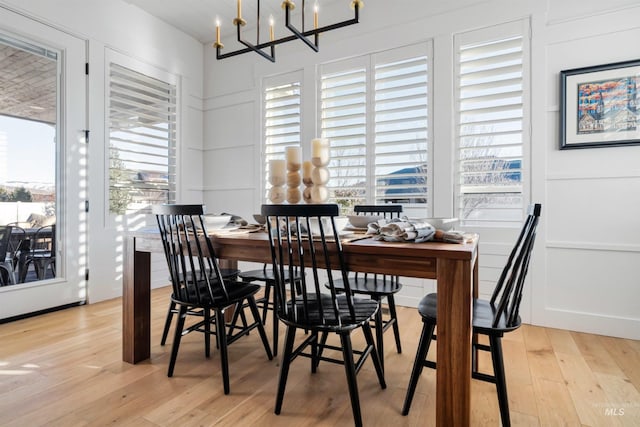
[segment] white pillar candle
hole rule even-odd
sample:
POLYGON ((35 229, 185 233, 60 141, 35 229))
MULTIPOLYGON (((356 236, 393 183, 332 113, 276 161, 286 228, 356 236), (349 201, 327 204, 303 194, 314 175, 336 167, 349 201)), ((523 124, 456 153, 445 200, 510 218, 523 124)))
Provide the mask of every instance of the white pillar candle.
POLYGON ((295 171, 300 169, 301 159, 301 151, 299 146, 290 146, 286 148, 286 159, 289 166, 287 170, 295 171))
POLYGON ((312 157, 320 157, 324 148, 328 145, 326 139, 318 138, 312 140, 312 157))
POLYGON ((328 139, 321 138, 319 139, 312 139, 312 163, 316 166, 325 166, 329 161, 329 143, 328 139))
POLYGON ((285 160, 281 159, 274 159, 269 161, 269 179, 271 184, 275 186, 279 186, 284 185, 286 176, 286 164, 285 160))

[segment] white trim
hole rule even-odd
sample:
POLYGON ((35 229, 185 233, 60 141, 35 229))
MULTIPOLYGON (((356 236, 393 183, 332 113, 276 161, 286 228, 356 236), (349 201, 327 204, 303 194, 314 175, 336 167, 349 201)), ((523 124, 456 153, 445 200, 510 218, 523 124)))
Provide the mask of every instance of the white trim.
POLYGON ((640 253, 640 245, 630 244, 606 244, 595 242, 559 241, 547 241, 545 245, 546 248, 561 249, 571 249, 595 251, 606 251, 623 252, 640 253))

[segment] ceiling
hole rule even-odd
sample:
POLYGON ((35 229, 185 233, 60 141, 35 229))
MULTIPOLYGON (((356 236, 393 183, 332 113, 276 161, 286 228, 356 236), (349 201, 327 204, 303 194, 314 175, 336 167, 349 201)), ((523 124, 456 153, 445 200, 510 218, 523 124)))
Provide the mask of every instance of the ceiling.
MULTIPOLYGON (((235 37, 232 22, 237 13, 237 0, 124 0, 190 35, 203 43, 213 42, 215 38, 215 26, 216 18, 220 21, 223 40, 229 37, 235 37)), ((268 26, 269 15, 273 15, 276 21, 284 22, 283 12, 281 6, 283 0, 262 0, 260 3, 263 29, 268 26)), ((242 5, 242 16, 247 22, 247 28, 249 29, 255 26, 258 0, 243 0, 242 5)), ((342 3, 345 8, 349 8, 350 0, 318 0, 321 10, 330 8, 334 3, 342 3)), ((306 0, 306 9, 309 17, 307 21, 312 18, 312 12, 315 0, 306 0)), ((296 12, 300 12, 302 5, 302 0, 295 0, 296 12)))
POLYGON ((56 120, 56 92, 57 64, 56 60, 35 54, 0 43, 0 115, 10 116, 54 124, 56 120))
MULTIPOLYGON (((0 115, 10 116, 54 124, 56 120, 57 60, 26 51, 12 46, 8 43, 0 42, 0 115)), ((236 36, 232 22, 237 13, 237 0, 123 0, 135 6, 181 30, 203 43, 211 43, 215 38, 215 23, 218 19, 221 24, 222 42, 236 36)), ((269 15, 273 15, 280 26, 276 25, 276 37, 280 37, 278 31, 288 31, 282 28, 284 19, 281 5, 283 0, 262 0, 260 3, 263 29, 268 26, 269 15)), ((247 31, 255 28, 258 0, 243 0, 242 5, 242 15, 247 21, 247 31)), ((318 0, 321 16, 335 10, 348 9, 351 0, 318 0)), ((314 0, 306 0, 306 22, 312 21, 314 0)), ((302 0, 295 0, 296 7, 291 20, 301 20, 302 0)))

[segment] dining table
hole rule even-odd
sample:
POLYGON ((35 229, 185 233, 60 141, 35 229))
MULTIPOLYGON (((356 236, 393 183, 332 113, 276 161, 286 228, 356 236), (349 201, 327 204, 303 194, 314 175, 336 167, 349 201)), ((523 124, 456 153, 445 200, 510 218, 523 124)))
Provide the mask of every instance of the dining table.
MULTIPOLYGON (((421 243, 407 242, 386 242, 370 238, 346 239, 341 242, 345 262, 350 271, 375 273, 437 280, 437 314, 438 318, 436 388, 436 425, 441 426, 469 426, 470 420, 472 341, 472 305, 478 291, 478 237, 460 244, 431 241, 421 243)), ((134 364, 149 359, 151 344, 151 299, 150 286, 151 252, 162 252, 162 243, 158 231, 146 230, 126 234, 124 250, 123 306, 123 361, 134 364)), ((224 232, 212 232, 210 237, 222 267, 236 267, 238 261, 272 263, 268 237, 266 232, 224 232)))

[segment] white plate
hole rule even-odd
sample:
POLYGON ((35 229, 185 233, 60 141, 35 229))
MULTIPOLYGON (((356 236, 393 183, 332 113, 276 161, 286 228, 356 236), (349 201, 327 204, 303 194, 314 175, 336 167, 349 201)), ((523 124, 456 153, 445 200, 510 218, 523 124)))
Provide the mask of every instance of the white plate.
POLYGON ((231 215, 224 215, 204 214, 204 219, 207 230, 211 230, 220 229, 224 227, 228 224, 231 219, 231 215))

